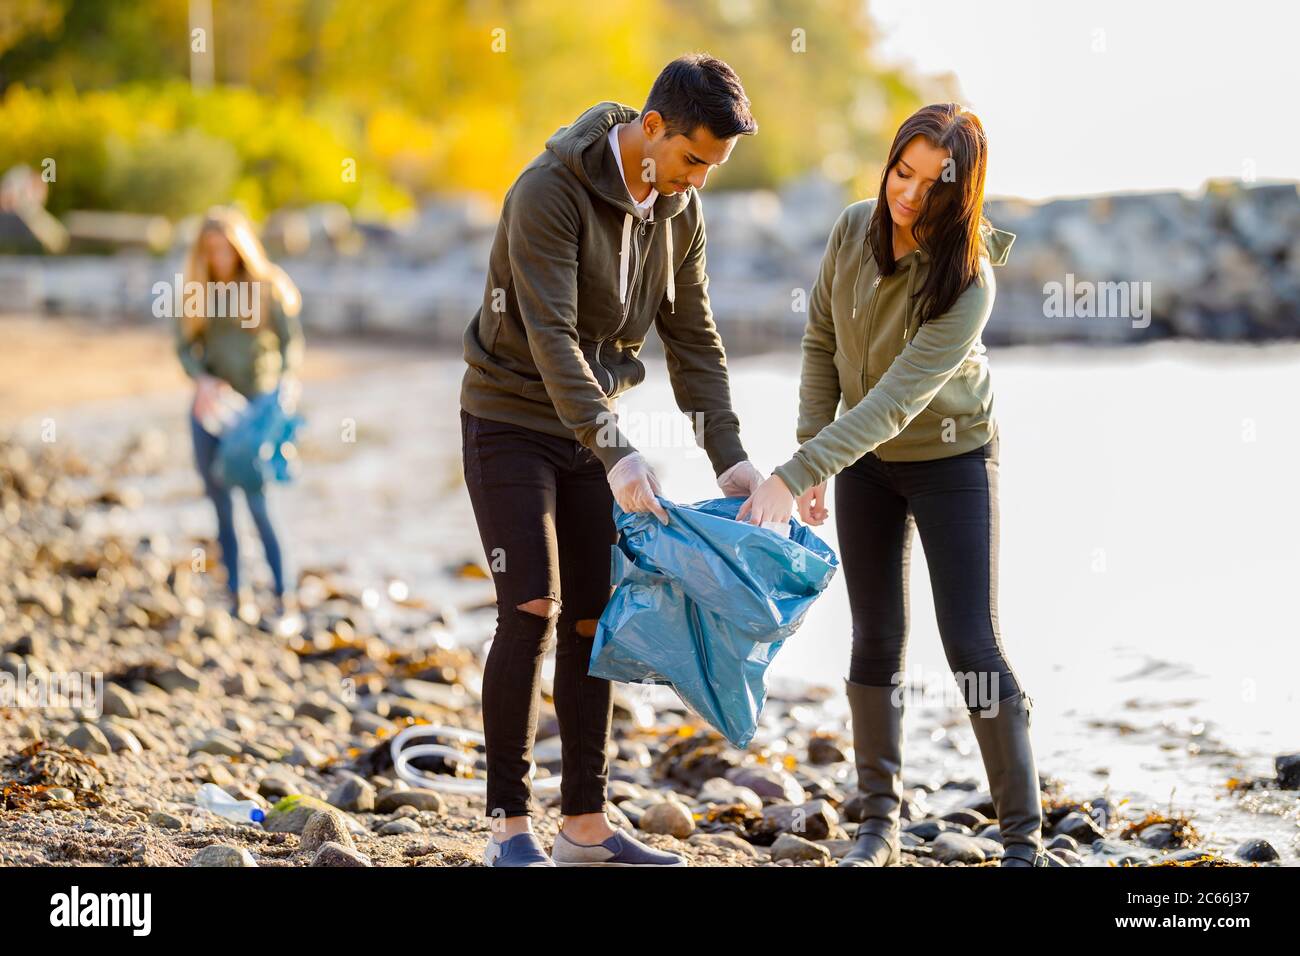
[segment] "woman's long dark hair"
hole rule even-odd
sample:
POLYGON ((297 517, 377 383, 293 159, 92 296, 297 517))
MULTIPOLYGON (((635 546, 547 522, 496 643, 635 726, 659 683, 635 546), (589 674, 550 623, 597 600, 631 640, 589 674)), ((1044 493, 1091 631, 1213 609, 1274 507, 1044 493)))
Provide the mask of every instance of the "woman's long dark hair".
POLYGON ((988 143, 979 117, 955 103, 931 104, 918 110, 901 125, 892 144, 882 178, 876 207, 868 229, 869 244, 881 275, 890 275, 897 269, 893 252, 893 220, 886 194, 886 184, 905 147, 918 135, 924 136, 933 146, 950 150, 951 165, 928 190, 912 228, 913 238, 929 258, 929 270, 922 288, 913 293, 921 301, 920 324, 947 311, 979 273, 979 260, 984 251, 981 230, 988 227, 983 210, 988 143))

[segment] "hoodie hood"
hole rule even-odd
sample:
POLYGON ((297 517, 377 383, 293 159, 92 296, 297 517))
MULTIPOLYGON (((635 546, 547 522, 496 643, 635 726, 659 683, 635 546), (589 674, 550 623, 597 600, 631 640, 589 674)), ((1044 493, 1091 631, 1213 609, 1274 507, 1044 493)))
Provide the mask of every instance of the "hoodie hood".
MULTIPOLYGON (((1002 266, 1006 264, 1010 250, 1016 238, 1016 234, 994 227, 990 224, 986 227, 981 227, 980 233, 984 241, 991 266, 1002 266)), ((924 250, 916 249, 914 255, 905 256, 898 262, 899 268, 909 268, 913 260, 923 263, 927 263, 931 260, 929 256, 924 250)))
MULTIPOLYGON (((615 159, 608 145, 608 133, 613 126, 634 121, 641 115, 637 109, 611 101, 605 101, 594 105, 581 114, 571 125, 560 128, 545 144, 574 174, 589 191, 631 216, 635 216, 635 210, 615 159)), ((660 221, 673 217, 685 209, 691 199, 688 191, 669 195, 661 193, 653 206, 653 219, 660 221)))
POLYGON ((995 266, 1001 266, 1006 264, 1011 247, 1016 238, 1015 234, 994 227, 990 224, 989 228, 982 231, 989 254, 991 264, 995 266))
MULTIPOLYGON (((590 107, 569 126, 560 128, 546 143, 546 148, 555 154, 590 191, 623 212, 619 260, 619 305, 628 301, 631 262, 637 256, 632 239, 633 226, 639 219, 608 141, 609 132, 615 125, 634 121, 641 114, 630 107, 606 100, 590 107)), ((672 229, 665 221, 682 212, 690 202, 690 190, 669 195, 660 193, 652 209, 652 221, 665 223, 664 239, 668 263, 666 295, 674 312, 676 297, 672 229)), ((635 283, 635 273, 630 280, 635 283)))

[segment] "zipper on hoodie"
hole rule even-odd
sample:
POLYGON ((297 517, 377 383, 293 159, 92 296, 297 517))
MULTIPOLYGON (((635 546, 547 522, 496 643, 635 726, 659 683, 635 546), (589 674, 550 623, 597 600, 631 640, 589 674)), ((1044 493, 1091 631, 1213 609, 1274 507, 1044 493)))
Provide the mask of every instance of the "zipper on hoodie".
POLYGON ((605 366, 600 357, 601 351, 605 342, 619 333, 626 323, 629 316, 637 282, 641 271, 641 259, 638 238, 644 238, 648 220, 642 219, 632 237, 632 253, 635 263, 633 273, 623 306, 621 321, 613 332, 599 340, 595 354, 597 363, 610 377, 610 393, 615 388, 615 380, 611 370, 605 366))
POLYGON ((867 331, 864 340, 862 378, 862 386, 864 395, 867 389, 869 358, 869 350, 874 320, 875 307, 878 297, 877 289, 883 278, 879 273, 873 281, 871 299, 868 309, 868 318, 867 331))

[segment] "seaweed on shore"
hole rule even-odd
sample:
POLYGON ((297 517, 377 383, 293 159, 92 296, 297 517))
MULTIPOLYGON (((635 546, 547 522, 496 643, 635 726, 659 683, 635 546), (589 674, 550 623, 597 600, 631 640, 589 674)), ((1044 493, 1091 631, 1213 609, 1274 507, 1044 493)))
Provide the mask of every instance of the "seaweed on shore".
POLYGON ((108 778, 89 757, 69 748, 52 745, 44 740, 37 740, 5 759, 0 767, 7 779, 0 780, 0 811, 21 811, 49 808, 66 808, 75 805, 86 807, 100 807, 105 802, 98 792, 108 785, 108 778), (68 790, 74 795, 71 802, 55 795, 55 790, 68 790))
POLYGON ((1161 848, 1186 848, 1200 843, 1201 837, 1192 824, 1189 815, 1167 815, 1152 811, 1140 820, 1126 822, 1119 835, 1120 840, 1142 840, 1142 834, 1148 827, 1165 825, 1170 828, 1168 839, 1161 848))

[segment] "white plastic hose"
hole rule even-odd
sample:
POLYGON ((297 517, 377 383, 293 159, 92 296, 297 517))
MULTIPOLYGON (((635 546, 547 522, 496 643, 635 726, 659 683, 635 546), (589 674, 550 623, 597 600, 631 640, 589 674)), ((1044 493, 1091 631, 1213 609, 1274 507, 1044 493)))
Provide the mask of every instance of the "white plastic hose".
MULTIPOLYGON (((425 743, 403 748, 407 741, 419 737, 450 739, 473 745, 485 744, 484 734, 469 729, 444 726, 412 725, 399 733, 390 743, 390 751, 397 776, 411 786, 453 793, 481 795, 486 793, 486 782, 482 778, 466 779, 443 774, 429 774, 409 765, 411 759, 422 756, 440 756, 459 765, 473 759, 482 761, 482 755, 470 756, 464 749, 443 743, 425 743)), ((532 780, 533 792, 546 793, 558 791, 561 777, 557 775, 532 780)), ((530 777, 536 778, 536 767, 534 763, 530 767, 530 777)))

